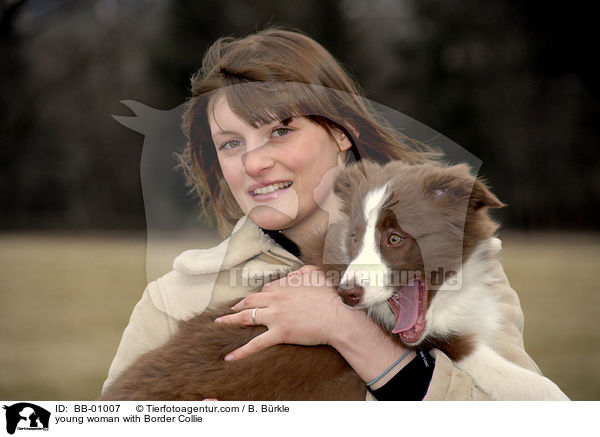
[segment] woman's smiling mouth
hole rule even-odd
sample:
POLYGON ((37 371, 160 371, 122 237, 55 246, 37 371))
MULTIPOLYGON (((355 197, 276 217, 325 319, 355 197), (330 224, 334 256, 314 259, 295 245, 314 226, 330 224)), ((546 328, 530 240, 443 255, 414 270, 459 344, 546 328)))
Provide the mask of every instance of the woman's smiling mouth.
POLYGON ((283 192, 294 184, 290 181, 283 181, 281 182, 275 182, 267 184, 258 184, 250 188, 249 193, 254 200, 260 201, 265 200, 269 200, 279 196, 283 192))

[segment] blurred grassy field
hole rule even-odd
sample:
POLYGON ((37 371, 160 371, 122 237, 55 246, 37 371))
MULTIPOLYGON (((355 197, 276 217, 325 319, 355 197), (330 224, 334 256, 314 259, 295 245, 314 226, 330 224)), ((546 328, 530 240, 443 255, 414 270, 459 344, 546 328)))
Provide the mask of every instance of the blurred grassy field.
MULTIPOLYGON (((0 234, 0 295, 2 299, 2 315, 0 322, 0 400, 83 400, 96 398, 132 309, 143 291, 146 281, 146 235, 117 234, 99 235, 33 234, 22 235, 0 234)), ((600 234, 508 234, 503 236, 504 248, 503 265, 512 285, 519 293, 525 316, 525 346, 547 376, 554 380, 574 400, 600 400, 600 294, 596 289, 596 280, 600 272, 600 234)), ((168 271, 171 258, 181 247, 178 243, 156 242, 151 250, 161 256, 153 256, 152 272, 168 271)), ((195 242, 189 240, 185 243, 205 247, 217 241, 213 233, 208 233, 195 242)))

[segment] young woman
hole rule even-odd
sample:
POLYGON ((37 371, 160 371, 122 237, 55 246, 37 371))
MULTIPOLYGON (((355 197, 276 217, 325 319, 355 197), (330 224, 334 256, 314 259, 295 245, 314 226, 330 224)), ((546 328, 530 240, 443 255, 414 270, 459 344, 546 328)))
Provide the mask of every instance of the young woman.
MULTIPOLYGON (((381 162, 397 159, 412 163, 434 159, 432 152, 394 130, 372 110, 346 72, 322 46, 301 33, 272 28, 241 39, 221 38, 206 53, 201 70, 192 78, 192 94, 183 125, 189 141, 180 158, 182 168, 205 208, 214 216, 223 235, 232 235, 214 249, 186 251, 174 261, 174 271, 149 284, 131 316, 104 387, 141 354, 162 345, 176 330, 178 320, 187 320, 214 303, 239 298, 235 314, 218 319, 215 323, 262 324, 269 330, 225 357, 234 361, 278 343, 309 345, 328 344, 337 349, 369 386, 370 392, 378 399, 402 400, 441 399, 487 399, 486 395, 439 350, 411 352, 385 334, 361 311, 352 310, 341 302, 334 287, 323 285, 290 286, 285 274, 308 275, 312 269, 297 259, 310 232, 336 220, 336 200, 330 191, 335 170, 356 159, 366 158, 381 162), (233 281, 238 271, 261 282, 259 287, 233 281), (273 275, 285 276, 281 280, 271 281, 273 275)), ((499 264, 494 267, 497 291, 506 303, 507 334, 495 342, 498 351, 513 362, 538 372, 538 368, 524 350, 522 339, 522 310, 499 264)))

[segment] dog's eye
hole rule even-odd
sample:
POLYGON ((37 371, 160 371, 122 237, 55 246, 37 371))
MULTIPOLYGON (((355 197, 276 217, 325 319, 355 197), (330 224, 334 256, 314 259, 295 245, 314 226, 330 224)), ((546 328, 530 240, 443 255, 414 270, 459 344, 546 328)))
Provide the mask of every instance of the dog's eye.
POLYGON ((404 239, 405 238, 397 234, 391 234, 388 239, 389 244, 393 245, 397 245, 401 243, 404 239))

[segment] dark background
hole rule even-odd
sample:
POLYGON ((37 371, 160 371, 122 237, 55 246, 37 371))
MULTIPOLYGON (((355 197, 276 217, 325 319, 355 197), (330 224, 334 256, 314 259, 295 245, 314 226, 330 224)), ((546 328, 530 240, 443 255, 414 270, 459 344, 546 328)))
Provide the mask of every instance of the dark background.
POLYGON ((132 115, 119 101, 131 98, 163 111, 181 105, 188 95, 189 78, 200 64, 204 51, 220 35, 242 36, 271 24, 297 27, 323 44, 355 75, 369 99, 405 113, 449 137, 484 161, 480 172, 508 207, 499 214, 505 228, 528 230, 596 230, 600 221, 600 117, 597 55, 600 51, 596 15, 577 3, 471 0, 333 1, 313 0, 300 2, 221 0, 193 1, 180 0, 130 1, 104 0, 84 2, 50 0, 2 1, 0 10, 0 230, 59 229, 144 229, 145 223, 139 173, 143 137, 118 124, 110 114, 132 115))

